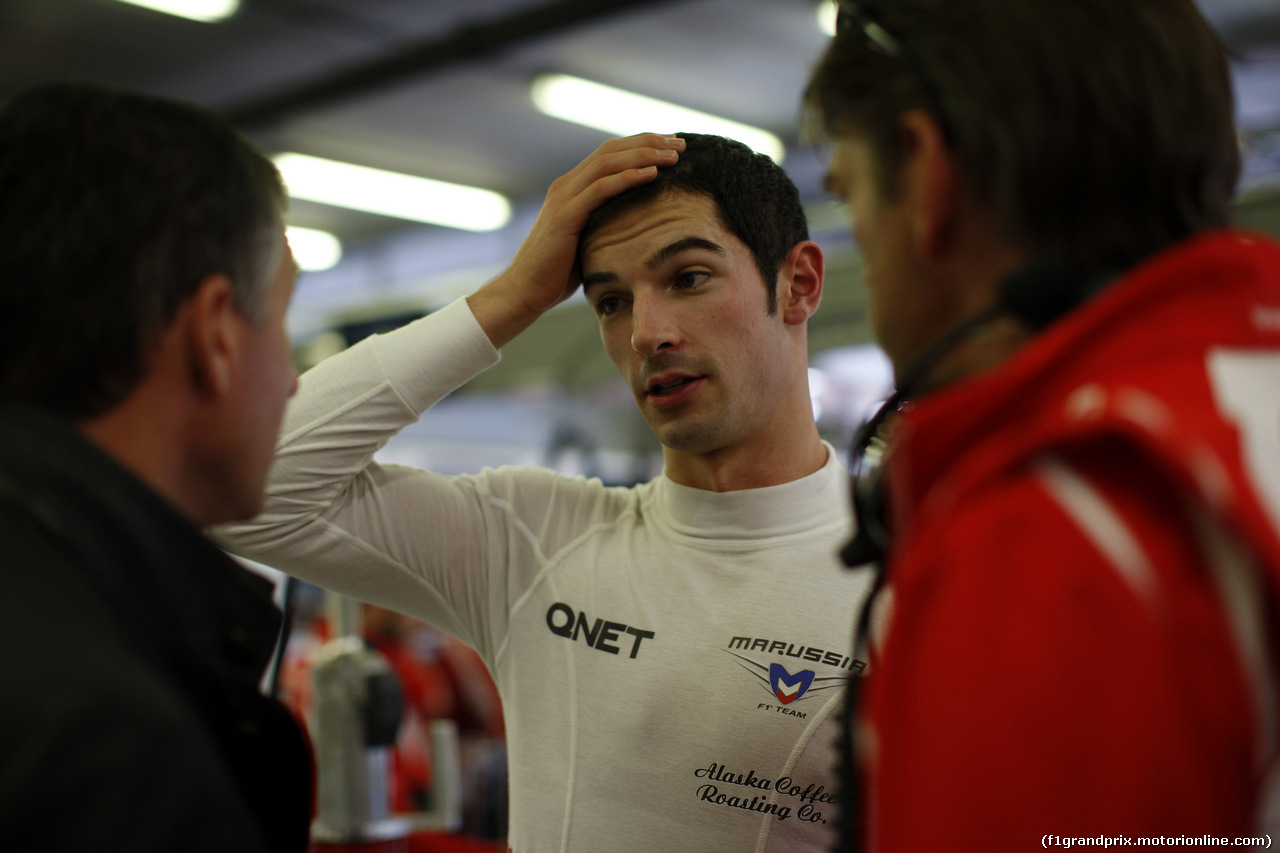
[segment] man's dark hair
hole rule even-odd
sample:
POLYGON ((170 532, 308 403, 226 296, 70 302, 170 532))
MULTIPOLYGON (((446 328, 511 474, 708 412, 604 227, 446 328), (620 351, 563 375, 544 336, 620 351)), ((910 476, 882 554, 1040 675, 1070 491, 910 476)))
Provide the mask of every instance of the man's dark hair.
POLYGON ((757 154, 740 142, 713 135, 679 133, 687 144, 675 165, 661 169, 653 181, 630 189, 608 200, 592 214, 582 234, 582 240, 626 210, 670 193, 684 193, 708 196, 714 201, 723 225, 749 248, 766 287, 768 312, 773 315, 777 308, 776 281, 782 263, 795 245, 808 239, 807 222, 797 189, 784 170, 766 155, 757 154))
POLYGON ((100 415, 121 402, 146 372, 148 350, 182 304, 209 274, 224 273, 232 281, 236 309, 253 323, 263 318, 273 270, 283 248, 284 188, 276 168, 216 116, 197 107, 160 98, 85 85, 56 84, 22 93, 0 110, 0 392, 78 421, 100 415))
POLYGON ((1061 252, 1082 269, 1119 269, 1200 229, 1226 224, 1240 166, 1228 64, 1219 40, 1191 0, 867 0, 858 4, 871 19, 900 42, 907 60, 875 47, 859 25, 842 28, 814 69, 805 98, 808 113, 826 136, 857 135, 870 143, 882 174, 881 193, 892 198, 901 160, 900 116, 910 108, 929 110, 938 120, 971 188, 995 215, 1006 239, 1029 253, 1061 252))

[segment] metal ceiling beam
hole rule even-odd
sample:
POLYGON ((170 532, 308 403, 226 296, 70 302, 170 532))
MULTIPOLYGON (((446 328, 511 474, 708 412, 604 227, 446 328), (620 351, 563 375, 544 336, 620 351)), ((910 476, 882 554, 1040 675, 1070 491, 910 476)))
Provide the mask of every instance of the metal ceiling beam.
POLYGON ((636 9, 650 10, 673 0, 557 0, 500 19, 462 27, 445 37, 432 39, 310 81, 236 105, 223 112, 230 121, 244 130, 272 124, 302 112, 318 109, 413 77, 417 77, 548 36, 597 19, 636 9))

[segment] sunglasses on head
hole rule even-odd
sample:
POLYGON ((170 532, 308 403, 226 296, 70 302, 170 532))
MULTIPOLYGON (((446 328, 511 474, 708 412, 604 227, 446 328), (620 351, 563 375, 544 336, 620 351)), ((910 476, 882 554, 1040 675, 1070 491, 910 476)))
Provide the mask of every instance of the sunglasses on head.
POLYGON ((860 33, 867 46, 873 51, 896 61, 906 68, 916 80, 929 104, 930 110, 949 143, 952 139, 951 126, 944 109, 941 94, 919 60, 918 56, 907 48, 904 41, 887 28, 862 0, 837 0, 836 32, 838 36, 851 32, 860 33))

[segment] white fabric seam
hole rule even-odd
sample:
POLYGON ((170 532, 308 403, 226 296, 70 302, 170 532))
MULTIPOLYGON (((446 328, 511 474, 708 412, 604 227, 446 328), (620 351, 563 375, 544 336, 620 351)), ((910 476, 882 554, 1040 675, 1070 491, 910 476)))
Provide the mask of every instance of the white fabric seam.
POLYGON ((1154 570, 1143 548, 1104 495, 1056 456, 1046 455, 1036 465, 1039 477, 1048 494, 1077 526, 1086 539, 1111 563, 1117 574, 1142 602, 1149 606, 1155 603, 1156 587, 1154 570))

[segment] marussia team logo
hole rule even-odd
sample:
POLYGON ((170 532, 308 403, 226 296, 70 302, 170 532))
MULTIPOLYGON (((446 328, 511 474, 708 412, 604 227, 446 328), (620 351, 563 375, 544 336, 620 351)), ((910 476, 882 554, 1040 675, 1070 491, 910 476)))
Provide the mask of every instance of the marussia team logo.
POLYGON ((790 705, 804 698, 828 690, 841 687, 848 683, 850 675, 818 676, 814 669, 801 669, 794 672, 781 662, 760 660, 726 649, 727 653, 736 659, 742 668, 753 675, 770 694, 783 706, 790 705))
POLYGON ((815 675, 813 670, 804 670, 792 675, 781 663, 772 663, 769 669, 769 681, 771 690, 779 701, 784 704, 789 704, 804 696, 812 685, 815 675))

